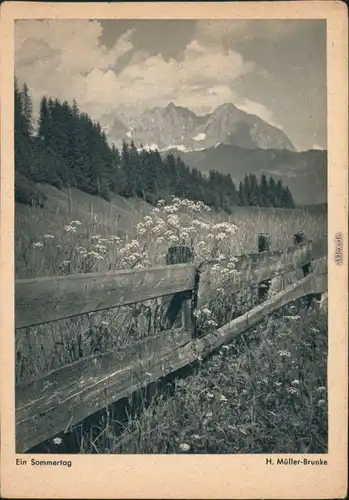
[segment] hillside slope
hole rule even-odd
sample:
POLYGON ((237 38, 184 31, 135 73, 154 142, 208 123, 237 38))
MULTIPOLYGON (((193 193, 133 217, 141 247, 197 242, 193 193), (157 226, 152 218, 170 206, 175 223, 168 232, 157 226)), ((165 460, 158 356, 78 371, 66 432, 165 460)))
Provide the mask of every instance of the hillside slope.
POLYGON ((33 241, 44 234, 56 233, 72 220, 77 220, 94 227, 96 233, 100 232, 125 236, 132 233, 134 227, 143 214, 148 213, 153 207, 147 203, 135 198, 127 199, 115 194, 111 195, 111 202, 107 201, 98 196, 94 196, 77 189, 65 189, 59 190, 51 185, 43 184, 37 184, 38 188, 47 196, 44 208, 37 207, 16 203, 16 235, 28 234, 32 236, 33 241))

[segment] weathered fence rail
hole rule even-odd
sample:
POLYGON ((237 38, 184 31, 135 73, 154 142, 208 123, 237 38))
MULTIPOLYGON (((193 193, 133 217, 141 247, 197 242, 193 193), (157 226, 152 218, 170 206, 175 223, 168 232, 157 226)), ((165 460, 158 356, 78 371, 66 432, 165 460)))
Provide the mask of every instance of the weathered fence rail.
POLYGON ((190 251, 177 253, 172 247, 167 261, 169 265, 156 268, 62 277, 16 280, 16 334, 21 335, 21 329, 86 313, 122 306, 160 297, 173 296, 168 299, 166 313, 168 330, 118 349, 84 358, 32 380, 16 384, 16 442, 17 452, 23 452, 51 437, 108 405, 115 402, 154 381, 195 361, 199 355, 204 357, 286 304, 304 296, 324 293, 327 289, 327 274, 312 274, 312 262, 326 255, 327 244, 325 240, 314 243, 304 239, 304 235, 297 233, 294 238, 294 245, 284 251, 270 251, 268 244, 259 244, 259 253, 237 257, 235 274, 231 279, 232 290, 237 291, 250 283, 264 283, 267 289, 271 279, 278 273, 302 269, 304 277, 239 317, 221 327, 214 333, 198 338, 194 316, 196 308, 211 298, 212 294, 209 290, 200 296, 199 285, 205 287, 199 280, 200 272, 215 261, 198 265, 191 263, 172 263, 192 260, 193 256, 190 251), (183 318, 182 327, 174 328, 176 319, 181 311, 183 318))
POLYGON ((188 264, 177 264, 177 265, 146 269, 126 270, 104 273, 39 278, 19 280, 16 284, 16 328, 21 328, 59 320, 90 312, 98 311, 131 304, 159 297, 186 291, 191 291, 194 287, 196 266, 188 264))

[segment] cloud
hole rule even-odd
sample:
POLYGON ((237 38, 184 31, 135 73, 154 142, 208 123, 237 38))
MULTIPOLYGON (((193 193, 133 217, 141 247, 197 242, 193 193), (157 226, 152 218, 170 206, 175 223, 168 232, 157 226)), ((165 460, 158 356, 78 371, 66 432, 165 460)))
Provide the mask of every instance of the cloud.
POLYGON ((26 21, 17 21, 15 29, 15 66, 18 79, 27 83, 33 94, 34 100, 38 100, 45 94, 56 97, 69 100, 81 98, 85 101, 84 90, 89 90, 84 81, 87 76, 92 80, 96 77, 96 73, 106 75, 103 79, 110 80, 109 72, 115 65, 120 58, 133 49, 130 39, 132 34, 131 30, 122 35, 110 49, 101 44, 102 27, 98 21, 69 20, 59 21, 55 20, 41 21, 24 20, 26 21), (83 94, 76 95, 78 88, 83 94))
POLYGON ((143 107, 154 106, 154 102, 158 105, 166 104, 170 101, 174 101, 178 104, 189 105, 194 110, 199 109, 204 105, 219 105, 222 99, 230 98, 231 94, 230 88, 238 78, 253 70, 253 64, 244 61, 240 54, 230 51, 226 55, 214 50, 205 50, 195 39, 186 48, 182 59, 178 61, 174 59, 165 60, 161 54, 153 55, 143 53, 142 58, 137 53, 134 58, 115 78, 114 87, 119 93, 121 104, 126 102, 130 105, 140 102, 143 107), (215 94, 207 90, 215 87, 220 90, 215 94))
POLYGON ((56 63, 67 71, 78 73, 86 72, 96 68, 104 69, 110 67, 123 55, 133 48, 130 38, 132 30, 127 32, 119 38, 114 46, 109 50, 99 42, 102 34, 102 27, 99 21, 70 20, 58 21, 60 20, 34 21, 20 21, 16 22, 15 39, 15 58, 24 65, 33 58, 33 53, 37 46, 41 47, 41 53, 36 54, 38 66, 42 57, 54 57, 56 63))
POLYGON ((101 44, 102 26, 99 21, 69 20, 31 21, 27 20, 16 22, 15 41, 16 73, 20 81, 26 81, 37 105, 41 96, 46 95, 70 101, 75 97, 81 109, 103 124, 109 122, 112 115, 136 115, 145 108, 165 105, 171 101, 187 107, 200 114, 210 111, 224 102, 240 103, 241 108, 273 124, 272 112, 261 104, 238 96, 234 87, 237 82, 248 73, 260 71, 253 62, 247 61, 237 52, 231 49, 224 50, 217 44, 208 44, 206 34, 218 38, 237 29, 234 22, 199 22, 195 35, 185 48, 180 59, 165 59, 161 53, 152 54, 142 49, 136 51, 132 41, 133 30, 129 30, 119 37, 110 49, 101 44), (126 54, 130 60, 124 67, 117 64, 126 54))
POLYGON ((282 130, 283 126, 280 124, 275 122, 274 119, 273 112, 262 104, 252 100, 246 99, 238 100, 237 105, 240 109, 250 114, 255 115, 271 125, 276 127, 282 130))

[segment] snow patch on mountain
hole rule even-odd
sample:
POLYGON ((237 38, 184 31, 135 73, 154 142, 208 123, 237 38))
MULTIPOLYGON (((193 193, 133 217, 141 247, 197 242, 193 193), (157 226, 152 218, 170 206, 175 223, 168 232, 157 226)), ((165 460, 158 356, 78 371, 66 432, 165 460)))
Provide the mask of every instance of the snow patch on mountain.
POLYGON ((126 136, 131 139, 132 137, 133 127, 132 127, 126 132, 126 136))
POLYGON ((163 152, 173 149, 176 149, 182 152, 188 152, 190 151, 186 146, 182 145, 170 145, 160 150, 163 152))
POLYGON ((200 133, 198 134, 194 137, 192 138, 196 141, 204 141, 206 138, 206 133, 200 133))
POLYGON ((148 151, 160 151, 158 145, 156 144, 146 144, 141 147, 138 147, 137 150, 138 152, 142 152, 143 150, 148 151))

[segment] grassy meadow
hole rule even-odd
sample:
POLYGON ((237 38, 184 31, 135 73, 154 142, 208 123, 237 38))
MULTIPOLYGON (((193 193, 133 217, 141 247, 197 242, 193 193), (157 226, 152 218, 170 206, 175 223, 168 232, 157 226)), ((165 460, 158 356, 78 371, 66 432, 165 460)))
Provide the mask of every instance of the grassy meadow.
MULTIPOLYGON (((157 383, 150 401, 138 401, 136 411, 120 418, 114 405, 101 412, 97 419, 89 420, 70 429, 80 453, 214 453, 327 452, 327 313, 316 303, 307 309, 300 300, 268 318, 259 326, 248 331, 205 361, 200 360, 184 377, 157 383), (120 430, 125 433, 120 442, 120 430)), ((155 208, 142 201, 114 196, 109 202, 76 190, 58 190, 51 186, 41 186, 48 198, 44 208, 16 204, 15 238, 16 250, 15 272, 17 279, 146 267, 164 264, 168 248, 174 244, 186 244, 194 248, 196 263, 216 258, 213 284, 218 297, 198 313, 202 332, 211 332, 231 318, 232 302, 235 316, 249 309, 255 303, 252 291, 235 298, 229 295, 229 278, 234 274, 234 256, 257 251, 257 233, 270 233, 272 249, 283 249, 292 245, 294 232, 303 231, 308 239, 318 240, 327 235, 326 213, 303 209, 298 210, 245 207, 237 207, 232 214, 214 213, 202 204, 176 199, 171 203, 161 203, 155 208), (228 317, 221 312, 228 309, 228 317)), ((82 316, 16 331, 16 383, 38 376, 88 355, 114 349, 156 333, 162 328, 163 304, 161 299, 82 316)), ((64 451, 64 435, 62 440, 51 440, 46 449, 52 452, 64 451)), ((297 272, 288 279, 297 279, 297 272)))

